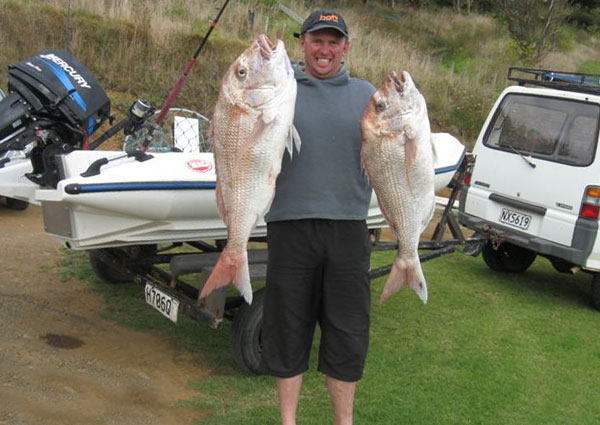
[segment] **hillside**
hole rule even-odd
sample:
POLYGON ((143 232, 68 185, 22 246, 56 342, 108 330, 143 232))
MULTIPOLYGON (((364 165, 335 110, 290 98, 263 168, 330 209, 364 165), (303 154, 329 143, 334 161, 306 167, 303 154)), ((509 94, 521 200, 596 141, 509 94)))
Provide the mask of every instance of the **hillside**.
MULTIPOLYGON (((158 107, 171 89, 203 37, 222 2, 205 0, 107 0, 100 2, 93 0, 0 0, 0 85, 6 89, 6 66, 47 49, 64 47, 70 34, 69 50, 94 73, 111 98, 117 116, 137 97, 148 99, 158 107), (71 4, 70 33, 67 28, 68 4, 71 4)), ((328 3, 342 10, 350 26, 352 47, 347 63, 353 73, 378 85, 387 71, 406 69, 411 73, 427 100, 434 130, 452 132, 471 146, 493 101, 504 86, 507 66, 519 64, 514 46, 503 26, 491 16, 472 13, 466 17, 449 9, 386 7, 376 2, 336 1, 328 3)), ((300 53, 292 33, 299 30, 299 25, 279 10, 275 1, 232 0, 191 73, 175 105, 194 109, 210 117, 218 90, 219 81, 227 67, 258 33, 265 32, 271 37, 284 39, 291 58, 299 58, 300 53)), ((600 72, 600 42, 588 33, 570 28, 565 30, 558 49, 546 56, 539 66, 567 71, 600 72)), ((294 0, 285 3, 302 17, 310 12, 303 1, 294 0)))

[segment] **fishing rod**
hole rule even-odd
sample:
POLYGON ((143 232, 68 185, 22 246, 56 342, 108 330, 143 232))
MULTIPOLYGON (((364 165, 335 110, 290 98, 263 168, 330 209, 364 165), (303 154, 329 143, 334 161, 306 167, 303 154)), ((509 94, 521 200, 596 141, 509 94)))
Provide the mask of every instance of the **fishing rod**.
MULTIPOLYGON (((164 120, 168 112, 175 101, 178 95, 198 57, 205 45, 209 36, 217 25, 220 18, 230 0, 226 0, 214 20, 210 22, 210 26, 206 34, 191 60, 186 66, 183 73, 178 80, 162 106, 160 112, 155 120, 156 125, 160 126, 164 120)), ((151 141, 153 130, 155 126, 151 126, 149 130, 148 134, 143 143, 138 149, 144 153, 151 141)))

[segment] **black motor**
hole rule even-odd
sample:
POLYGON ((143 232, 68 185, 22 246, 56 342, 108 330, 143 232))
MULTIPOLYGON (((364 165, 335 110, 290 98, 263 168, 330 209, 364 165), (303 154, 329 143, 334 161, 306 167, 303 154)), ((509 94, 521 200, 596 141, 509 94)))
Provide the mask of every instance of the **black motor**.
POLYGON ((63 50, 50 50, 9 67, 8 76, 8 96, 0 101, 0 156, 11 150, 26 150, 30 144, 34 144, 30 154, 34 172, 27 175, 32 181, 45 186, 55 186, 59 178, 55 158, 56 154, 65 153, 84 147, 88 139, 110 115, 110 100, 88 69, 79 62, 69 53, 63 50))

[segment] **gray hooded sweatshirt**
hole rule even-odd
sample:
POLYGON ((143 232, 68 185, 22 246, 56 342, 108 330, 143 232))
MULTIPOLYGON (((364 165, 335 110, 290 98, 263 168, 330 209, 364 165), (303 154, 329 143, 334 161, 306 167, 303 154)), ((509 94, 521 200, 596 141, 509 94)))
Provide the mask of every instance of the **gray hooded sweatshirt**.
POLYGON ((300 62, 293 65, 298 88, 295 110, 294 124, 301 138, 301 152, 294 151, 292 159, 286 153, 283 158, 282 169, 276 183, 276 193, 271 207, 264 220, 268 222, 303 219, 363 220, 367 218, 369 204, 371 197, 371 188, 362 170, 360 159, 362 140, 360 118, 375 90, 374 86, 367 81, 351 77, 345 65, 335 76, 325 80, 316 79, 303 72, 304 64, 300 62))

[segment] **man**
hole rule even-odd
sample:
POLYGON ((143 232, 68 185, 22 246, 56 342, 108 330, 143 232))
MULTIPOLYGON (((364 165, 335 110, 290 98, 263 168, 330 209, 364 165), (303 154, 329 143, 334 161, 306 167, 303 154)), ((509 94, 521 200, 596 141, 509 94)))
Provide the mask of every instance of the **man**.
POLYGON ((351 77, 343 61, 350 48, 347 27, 340 13, 330 10, 316 10, 304 22, 298 37, 305 61, 293 65, 298 87, 294 122, 302 141, 300 152, 291 159, 285 155, 277 183, 274 201, 265 218, 268 224, 269 259, 262 333, 263 359, 267 371, 276 377, 282 425, 295 425, 303 374, 308 368, 308 358, 316 324, 320 325, 321 333, 318 370, 326 375, 326 383, 333 407, 334 425, 347 425, 352 423, 355 384, 362 376, 368 345, 370 298, 369 277, 370 246, 366 221, 372 191, 363 175, 360 163, 361 137, 360 118, 375 89, 369 82, 351 77))

